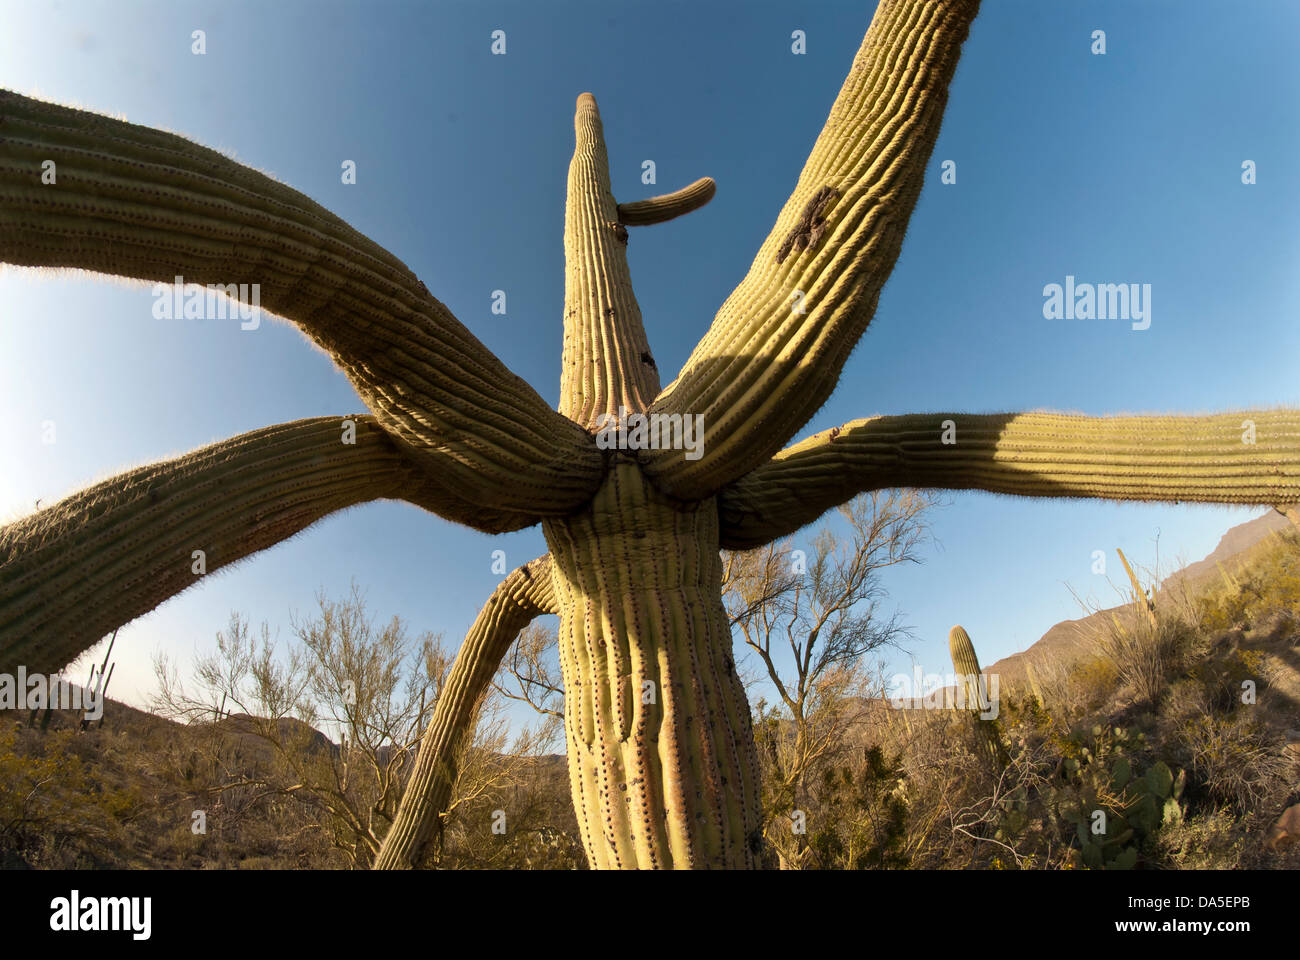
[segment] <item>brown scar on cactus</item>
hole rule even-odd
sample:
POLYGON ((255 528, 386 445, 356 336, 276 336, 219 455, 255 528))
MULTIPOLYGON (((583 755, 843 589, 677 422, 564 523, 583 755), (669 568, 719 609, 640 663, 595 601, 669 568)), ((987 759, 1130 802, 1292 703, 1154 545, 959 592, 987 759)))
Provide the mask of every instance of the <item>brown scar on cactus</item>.
POLYGON ((839 191, 828 185, 821 188, 810 198, 795 226, 787 236, 777 252, 777 264, 782 263, 793 252, 801 252, 805 249, 816 245, 824 234, 828 225, 823 213, 830 202, 839 196, 839 191))

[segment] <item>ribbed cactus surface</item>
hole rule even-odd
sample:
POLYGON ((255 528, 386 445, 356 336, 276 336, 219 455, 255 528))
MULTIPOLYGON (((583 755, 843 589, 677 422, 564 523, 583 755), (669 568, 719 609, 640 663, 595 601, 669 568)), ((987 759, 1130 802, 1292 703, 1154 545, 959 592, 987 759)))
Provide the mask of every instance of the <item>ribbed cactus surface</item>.
POLYGON ((665 222, 695 210, 709 202, 716 192, 716 183, 711 177, 703 177, 686 187, 672 193, 640 201, 619 204, 617 208, 620 223, 626 226, 645 226, 665 222))
MULTIPOLYGON (((563 513, 587 500, 601 473, 600 458, 575 424, 551 410, 537 393, 490 352, 435 298, 402 262, 302 194, 186 138, 0 90, 0 175, 4 193, 0 215, 0 260, 11 264, 67 267, 167 283, 258 284, 261 309, 291 320, 327 351, 392 438, 406 446, 456 496, 493 514, 518 509, 529 512, 506 529, 534 524, 537 510, 563 513), (42 185, 39 172, 45 159, 57 162, 58 186, 42 185)), ((476 525, 473 511, 463 511, 454 519, 476 525)))
POLYGON ((939 413, 876 417, 854 421, 812 436, 788 448, 722 492, 719 499, 723 546, 742 550, 791 533, 860 490, 896 487, 976 489, 1019 496, 1135 501, 1270 504, 1276 498, 1293 500, 1300 485, 1300 410, 1283 409, 1199 416, 1097 417, 1049 413, 983 414, 939 413), (1251 419, 1256 427, 1255 443, 1242 443, 1242 420, 1251 419))
POLYGON ((560 413, 588 429, 598 428, 597 417, 617 414, 620 408, 641 413, 659 392, 659 374, 652 357, 633 290, 626 256, 627 234, 619 221, 618 206, 612 194, 602 125, 595 98, 587 92, 578 98, 575 115, 575 149, 569 171, 565 226, 566 277, 560 413))
POLYGON ((662 490, 682 499, 708 496, 766 461, 828 400, 851 350, 872 318, 880 292, 894 265, 941 125, 948 89, 979 0, 945 0, 941 2, 882 2, 877 5, 869 30, 791 193, 743 280, 728 297, 677 377, 652 405, 653 412, 704 415, 706 452, 699 460, 683 462, 666 451, 643 457, 647 474, 662 490), (794 311, 796 297, 802 297, 803 312, 794 311))
POLYGON ((759 773, 748 704, 732 658, 729 622, 721 600, 716 512, 710 500, 684 509, 657 492, 631 461, 621 460, 585 513, 543 526, 551 552, 556 603, 560 611, 559 652, 565 691, 566 736, 572 792, 585 847, 594 867, 746 867, 757 863, 755 839, 761 830, 759 773))

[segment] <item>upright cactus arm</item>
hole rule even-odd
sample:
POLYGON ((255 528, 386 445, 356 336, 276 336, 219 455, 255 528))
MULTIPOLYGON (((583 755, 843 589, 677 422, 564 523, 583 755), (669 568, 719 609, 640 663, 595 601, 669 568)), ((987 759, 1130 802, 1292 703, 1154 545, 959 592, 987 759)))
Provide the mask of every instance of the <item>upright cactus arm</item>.
POLYGON ((684 499, 706 498, 767 460, 825 403, 835 387, 845 360, 865 329, 897 257, 940 126, 949 85, 979 0, 881 0, 853 65, 791 195, 745 277, 721 307, 709 331, 692 352, 679 376, 654 401, 652 413, 703 416, 703 456, 689 461, 677 450, 648 451, 641 457, 648 475, 665 494, 684 499))
POLYGON ((949 637, 950 653, 955 672, 964 688, 964 696, 968 709, 978 712, 984 706, 985 696, 979 684, 982 671, 968 633, 959 624, 950 629, 949 637))
POLYGON ((590 93, 583 93, 577 100, 575 115, 575 151, 569 168, 564 239, 566 265, 564 328, 560 412, 588 430, 599 428, 602 415, 617 415, 619 406, 642 413, 659 391, 659 374, 650 349, 631 282, 626 254, 627 234, 611 189, 603 129, 596 101, 590 93))
POLYGON ((541 516, 565 513, 590 498, 604 471, 600 453, 578 427, 561 417, 462 326, 398 259, 298 192, 183 137, 0 90, 0 261, 17 265, 72 268, 170 284, 180 275, 187 284, 248 285, 241 296, 249 301, 256 283, 261 308, 293 321, 341 367, 384 428, 409 449, 440 483, 467 503, 541 516), (54 161, 54 183, 42 183, 43 162, 54 161))
POLYGON ((552 585, 550 555, 536 559, 512 572, 494 591, 467 634, 436 706, 396 816, 373 866, 377 869, 408 869, 418 865, 437 832, 440 815, 449 806, 458 771, 456 760, 472 731, 476 710, 502 660, 521 630, 539 615, 557 612, 552 585))
POLYGON ((0 672, 12 672, 19 664, 34 672, 53 673, 111 632, 220 569, 290 537, 334 511, 379 498, 402 498, 445 513, 465 508, 428 483, 372 417, 357 416, 354 444, 343 443, 343 418, 325 417, 291 422, 246 433, 177 458, 141 467, 90 487, 0 529, 0 672))
POLYGON ((1047 413, 973 415, 953 413, 917 414, 857 420, 801 441, 723 491, 719 497, 722 547, 743 550, 787 535, 861 492, 896 487, 974 490, 1028 497, 1271 505, 1300 503, 1300 411, 1283 409, 1203 416, 1095 417, 1047 413), (1242 429, 1248 420, 1254 431, 1242 429))

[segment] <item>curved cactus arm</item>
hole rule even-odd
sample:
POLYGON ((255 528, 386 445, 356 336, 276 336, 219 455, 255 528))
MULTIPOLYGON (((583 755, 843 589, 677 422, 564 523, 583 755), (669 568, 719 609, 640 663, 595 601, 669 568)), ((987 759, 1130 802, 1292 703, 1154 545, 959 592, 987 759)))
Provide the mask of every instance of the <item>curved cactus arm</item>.
POLYGON ((975 415, 952 413, 917 414, 857 420, 800 441, 719 495, 722 546, 742 550, 788 535, 859 492, 895 487, 977 490, 1030 497, 1273 505, 1300 503, 1300 411, 1284 409, 1201 416, 1098 417, 1045 413, 975 415))
POLYGON ((450 802, 458 771, 456 760, 472 731, 476 710, 508 650, 523 628, 539 615, 556 612, 548 554, 512 571, 499 585, 480 612, 461 647, 421 743, 415 766, 407 783, 396 818, 375 861, 374 869, 408 869, 420 863, 437 832, 440 816, 450 802))
POLYGON ((640 201, 618 204, 617 209, 619 222, 626 226, 645 226, 665 222, 698 209, 710 201, 716 192, 716 183, 712 178, 704 177, 678 191, 640 201))
POLYGON ((17 265, 73 268, 172 285, 178 275, 188 284, 219 285, 251 304, 292 321, 338 363, 382 425, 428 468, 437 480, 465 502, 541 516, 562 514, 590 498, 603 473, 602 458, 589 437, 558 414, 523 380, 512 373, 451 314, 398 259, 298 192, 183 137, 0 90, 0 261, 17 265), (42 183, 43 162, 54 161, 54 183, 42 183))
POLYGON ((451 499, 422 479, 422 474, 369 415, 346 418, 355 424, 355 443, 343 443, 345 418, 327 417, 302 420, 249 432, 169 460, 141 467, 89 487, 31 515, 0 528, 0 673, 24 664, 30 672, 54 673, 109 633, 224 567, 285 540, 334 511, 378 498, 399 498, 448 513, 451 499))
POLYGON ((608 163, 601 120, 594 96, 584 92, 577 100, 575 115, 575 151, 569 168, 564 239, 566 265, 564 328, 560 412, 586 429, 599 429, 604 415, 618 416, 620 406, 630 411, 643 412, 659 390, 659 376, 648 343, 632 286, 626 255, 627 231, 619 221, 618 209, 610 187, 608 163))
POLYGON ((837 383, 843 364, 872 317, 879 294, 896 260, 940 126, 949 85, 979 0, 881 0, 850 72, 791 194, 743 281, 727 299, 678 376, 652 404, 652 413, 703 417, 702 457, 689 461, 676 449, 644 453, 646 472, 666 494, 690 500, 708 496, 770 458, 825 403, 837 383))

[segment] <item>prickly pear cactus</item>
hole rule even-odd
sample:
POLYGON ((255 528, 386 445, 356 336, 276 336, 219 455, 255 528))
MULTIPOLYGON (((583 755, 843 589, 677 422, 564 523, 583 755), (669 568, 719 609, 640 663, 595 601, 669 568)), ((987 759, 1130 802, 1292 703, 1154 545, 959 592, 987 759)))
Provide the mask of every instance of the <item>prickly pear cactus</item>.
POLYGON ((1056 781, 1044 791, 1048 805, 1063 822, 1073 826, 1077 865, 1093 869, 1133 869, 1157 832, 1165 825, 1181 822, 1183 815, 1181 799, 1186 780, 1185 770, 1175 774, 1164 761, 1156 761, 1139 774, 1132 754, 1140 753, 1146 744, 1143 735, 1130 736, 1121 728, 1108 729, 1095 725, 1088 736, 1077 734, 1068 742, 1072 753, 1064 758, 1056 781))

